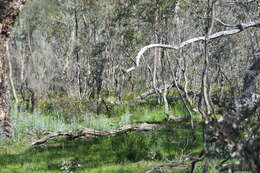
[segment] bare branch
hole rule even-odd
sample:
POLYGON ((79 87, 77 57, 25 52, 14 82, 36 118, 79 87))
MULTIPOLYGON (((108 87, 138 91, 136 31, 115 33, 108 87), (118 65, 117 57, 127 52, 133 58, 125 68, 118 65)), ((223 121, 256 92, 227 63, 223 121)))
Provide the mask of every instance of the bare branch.
MULTIPOLYGON (((183 42, 178 46, 176 45, 158 44, 151 44, 144 47, 139 51, 135 59, 136 59, 136 65, 124 71, 128 73, 135 70, 137 66, 138 67, 139 67, 141 58, 142 56, 148 49, 155 48, 172 49, 176 50, 181 48, 185 46, 195 42, 207 40, 206 39, 205 35, 200 37, 196 37, 183 42)), ((244 30, 254 27, 260 27, 260 20, 256 20, 248 23, 242 23, 234 26, 237 27, 234 29, 222 31, 215 33, 209 36, 208 35, 208 40, 219 38, 219 37, 233 35, 239 33, 244 30)))
MULTIPOLYGON (((136 59, 136 66, 137 68, 139 66, 141 57, 148 49, 158 47, 156 48, 161 48, 174 49, 178 49, 178 47, 170 45, 164 44, 150 44, 150 45, 143 47, 139 52, 135 59, 136 59)), ((128 73, 136 69, 135 68, 135 67, 132 67, 126 70, 124 70, 128 73)))
POLYGON ((224 23, 223 21, 217 18, 214 18, 214 20, 215 20, 224 26, 229 27, 236 27, 238 25, 232 25, 224 23))
POLYGON ((247 5, 251 3, 255 3, 254 2, 258 3, 258 0, 232 0, 228 1, 224 0, 225 1, 221 0, 220 4, 225 5, 231 6, 232 4, 232 6, 237 5, 247 5))

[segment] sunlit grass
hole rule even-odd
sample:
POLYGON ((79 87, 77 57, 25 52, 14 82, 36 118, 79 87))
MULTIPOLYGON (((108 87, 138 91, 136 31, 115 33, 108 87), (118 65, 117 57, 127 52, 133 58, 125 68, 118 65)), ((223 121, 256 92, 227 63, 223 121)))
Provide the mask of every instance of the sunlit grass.
MULTIPOLYGON (((166 115, 162 106, 139 105, 134 107, 127 105, 121 105, 116 108, 118 113, 113 116, 109 117, 105 115, 96 115, 89 113, 82 115, 77 119, 64 117, 59 113, 51 113, 47 114, 38 110, 32 114, 24 111, 19 112, 15 109, 12 110, 13 120, 12 122, 14 126, 12 139, 6 140, 0 140, 0 172, 7 173, 16 173, 34 172, 38 173, 47 172, 67 172, 71 169, 75 172, 97 173, 108 172, 126 172, 141 173, 159 163, 165 163, 173 160, 180 161, 187 155, 197 155, 201 150, 201 134, 200 129, 196 129, 196 133, 197 137, 195 141, 190 140, 191 131, 189 122, 186 118, 181 122, 168 123, 164 121, 166 115), (78 139, 70 140, 62 137, 50 140, 46 145, 35 147, 30 146, 31 142, 43 136, 45 132, 67 130, 77 130, 85 128, 93 128, 99 130, 107 130, 131 123, 140 123, 143 122, 159 122, 163 125, 158 129, 148 132, 129 133, 107 137, 102 137, 91 139, 78 139)), ((185 112, 179 107, 171 107, 170 113, 175 115, 177 110, 181 113, 185 112)), ((186 172, 181 168, 175 170, 175 172, 186 172)))
POLYGON ((12 140, 8 141, 10 145, 1 145, 0 152, 0 172, 12 173, 15 172, 61 172, 62 167, 66 162, 68 167, 73 166, 73 164, 78 164, 81 166, 75 170, 79 172, 143 172, 154 165, 160 163, 166 162, 169 160, 181 160, 184 155, 191 154, 195 154, 193 150, 200 150, 200 139, 196 140, 193 144, 188 144, 189 130, 172 130, 166 129, 157 131, 140 133, 131 133, 108 137, 95 138, 87 140, 83 139, 70 140, 63 138, 52 140, 45 146, 31 147, 27 144, 11 144, 12 140))

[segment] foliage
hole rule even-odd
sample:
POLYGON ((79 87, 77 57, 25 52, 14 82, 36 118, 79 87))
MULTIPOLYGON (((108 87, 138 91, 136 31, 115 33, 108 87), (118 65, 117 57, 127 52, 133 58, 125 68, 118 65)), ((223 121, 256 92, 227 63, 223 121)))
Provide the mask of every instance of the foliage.
MULTIPOLYGON (((95 1, 47 0, 35 0, 30 2, 21 15, 9 44, 9 53, 12 58, 10 63, 13 85, 13 96, 17 91, 20 104, 17 109, 12 110, 14 127, 12 140, 21 142, 41 136, 49 131, 62 130, 76 130, 88 127, 101 130, 105 130, 129 123, 146 122, 162 123, 168 130, 144 134, 128 134, 106 138, 83 141, 92 143, 90 149, 81 149, 91 156, 67 157, 63 163, 54 159, 38 169, 58 171, 62 166, 68 172, 73 170, 78 163, 96 172, 101 171, 96 167, 108 167, 109 163, 116 165, 108 171, 128 171, 116 164, 132 164, 146 160, 148 164, 153 164, 152 160, 160 161, 177 160, 191 153, 190 149, 195 147, 187 138, 201 140, 201 131, 203 131, 204 152, 206 159, 204 170, 209 166, 214 171, 225 169, 221 161, 225 160, 234 169, 238 162, 242 169, 258 170, 259 154, 253 146, 259 137, 259 109, 252 100, 258 100, 258 96, 244 100, 238 97, 244 92, 243 83, 247 84, 244 78, 247 67, 257 57, 256 52, 260 50, 258 42, 259 30, 249 30, 233 36, 208 40, 202 43, 193 44, 177 51, 156 48, 147 50, 141 60, 140 65, 135 72, 126 73, 126 69, 136 63, 134 59, 139 49, 150 43, 159 43, 177 45, 188 39, 213 33, 231 28, 239 29, 240 25, 233 25, 239 23, 245 23, 259 18, 259 7, 252 1, 247 3, 241 2, 210 1, 150 0, 95 1), (132 99, 153 88, 156 96, 145 97, 146 103, 138 104, 132 99), (190 123, 180 123, 181 128, 176 124, 167 121, 166 116, 177 115, 184 116, 184 120, 190 123), (112 101, 125 101, 131 104, 113 105, 108 102, 112 101), (173 84, 175 88, 164 93, 162 88, 173 84), (234 139, 230 136, 229 129, 237 132, 234 139), (208 158, 215 160, 207 165, 208 158), (180 97, 172 102, 170 97, 180 97), (181 141, 176 143, 171 143, 176 139, 181 141), (106 156, 104 160, 100 159, 102 155, 106 156), (89 165, 83 162, 94 162, 89 165), (222 131, 229 133, 227 137, 222 131), (98 150, 97 155, 93 156, 95 151, 98 150), (31 109, 31 113, 26 112, 31 109)), ((29 149, 25 153, 25 162, 29 162, 27 154, 37 150, 39 156, 68 151, 59 151, 53 143, 54 148, 44 148, 42 154, 36 149, 29 149)), ((1 161, 8 166, 9 159, 13 160, 12 155, 4 154, 7 160, 1 161)), ((71 152, 66 142, 61 140, 63 146, 71 152)), ((33 166, 33 171, 37 171, 37 166, 33 166)), ((258 74, 259 68, 254 73, 258 74)))

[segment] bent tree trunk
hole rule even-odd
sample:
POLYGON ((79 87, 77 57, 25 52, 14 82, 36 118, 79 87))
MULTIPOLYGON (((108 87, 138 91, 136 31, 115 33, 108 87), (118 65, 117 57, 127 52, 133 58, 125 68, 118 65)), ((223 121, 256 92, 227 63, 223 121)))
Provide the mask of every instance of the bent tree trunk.
POLYGON ((0 0, 0 135, 3 135, 8 136, 9 134, 11 125, 10 124, 10 107, 8 93, 8 72, 8 67, 5 56, 6 54, 6 45, 14 24, 16 16, 18 15, 20 11, 22 6, 25 2, 25 0, 0 0))

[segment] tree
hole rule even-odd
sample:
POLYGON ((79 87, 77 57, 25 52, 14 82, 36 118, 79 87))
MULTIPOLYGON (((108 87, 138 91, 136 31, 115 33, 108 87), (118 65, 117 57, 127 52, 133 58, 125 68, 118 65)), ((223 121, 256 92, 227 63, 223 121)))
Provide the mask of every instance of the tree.
MULTIPOLYGON (((199 108, 199 112, 202 116, 204 123, 203 127, 205 131, 204 135, 204 139, 206 146, 203 151, 205 162, 204 172, 208 172, 208 160, 211 158, 221 156, 220 150, 231 154, 221 165, 228 160, 234 158, 238 160, 236 167, 231 169, 248 170, 255 172, 260 172, 260 159, 259 150, 260 146, 259 141, 259 125, 255 125, 254 121, 258 121, 260 101, 259 96, 256 89, 259 85, 259 66, 260 58, 259 54, 255 54, 256 61, 248 68, 245 74, 243 86, 244 86, 243 92, 239 94, 239 98, 231 98, 232 105, 230 106, 224 107, 223 117, 217 119, 216 114, 208 109, 209 107, 206 102, 209 97, 210 93, 203 81, 206 78, 202 77, 200 80, 202 81, 201 90, 199 97, 203 96, 202 100, 205 104, 206 109, 201 109, 199 104, 197 107, 199 108), (251 122, 247 119, 253 120, 251 122), (251 129, 247 131, 248 128, 251 129)), ((188 40, 180 43, 179 45, 161 44, 151 44, 144 47, 139 51, 136 57, 135 65, 124 71, 129 72, 137 69, 140 65, 141 59, 147 50, 153 48, 172 49, 176 51, 194 42, 203 41, 205 45, 204 51, 210 48, 207 42, 218 38, 237 34, 249 28, 259 28, 260 24, 260 20, 256 20, 247 23, 243 23, 235 25, 230 25, 233 29, 218 32, 211 34, 206 32, 205 36, 197 37, 188 40)), ((203 69, 203 75, 212 75, 210 72, 208 55, 204 55, 207 62, 205 62, 208 69, 207 69, 206 73, 203 69)), ((232 89, 234 90, 239 93, 238 89, 232 89)), ((206 82, 212 84, 213 82, 208 81, 206 82)), ((211 20, 216 20, 213 16, 211 20)), ((222 22, 223 25, 227 25, 222 22)))
MULTIPOLYGON (((27 13, 27 25, 22 32, 26 36, 20 41, 29 45, 21 46, 31 58, 27 68, 21 67, 21 74, 26 71, 27 75, 26 83, 29 92, 40 94, 49 92, 42 92, 43 87, 45 91, 52 90, 52 94, 61 89, 56 83, 67 83, 64 87, 69 96, 92 96, 99 103, 106 91, 110 94, 114 91, 120 101, 123 91, 127 92, 129 88, 126 84, 133 79, 144 81, 139 85, 139 89, 148 89, 147 95, 152 92, 160 95, 163 99, 166 112, 168 108, 167 91, 169 87, 175 86, 181 95, 192 120, 192 109, 198 112, 203 116, 205 132, 205 139, 214 136, 216 141, 224 144, 223 150, 243 162, 252 162, 250 169, 259 172, 259 154, 253 154, 259 147, 259 127, 251 122, 255 121, 259 104, 259 96, 254 92, 259 78, 259 57, 248 70, 244 79, 244 90, 241 94, 239 90, 231 87, 241 87, 243 72, 250 60, 246 59, 245 55, 254 54, 259 47, 258 32, 250 28, 259 28, 260 23, 253 0, 234 1, 228 4, 223 1, 208 0, 206 9, 203 1, 159 0, 154 1, 142 0, 100 1, 38 0, 31 3, 32 7, 27 13), (216 117, 217 104, 225 94, 235 92, 238 98, 231 97, 232 106, 219 105, 223 111, 220 118, 216 117), (143 47, 137 56, 135 61, 130 58, 139 47, 152 42, 158 43, 143 47), (222 96, 214 100, 213 89, 220 89, 222 96), (127 70, 122 69, 132 63, 136 64, 127 70), (229 23, 242 23, 237 25, 229 25, 222 21, 229 23), (249 132, 245 131, 246 127, 250 127, 249 132), (135 69, 138 74, 132 74, 135 69), (190 44, 196 42, 204 44, 190 44), (45 24, 39 25, 40 21, 45 24), (194 98, 192 102, 190 95, 194 98), (233 35, 231 39, 228 35, 233 35), (252 121, 247 123, 252 117, 252 121), (142 58, 144 54, 146 58, 142 58), (230 86, 226 84, 230 82, 230 86)), ((0 118, 1 133, 8 135, 10 127, 10 108, 8 100, 7 79, 7 64, 5 59, 6 45, 16 17, 19 13, 24 1, 20 0, 1 0, 0 5, 0 118)), ((205 148, 205 156, 210 157, 212 152, 205 148)), ((131 88, 133 92, 138 92, 138 89, 131 88)), ((22 26, 26 23, 23 19, 22 26)), ((21 81, 25 77, 21 75, 21 81)), ((143 94, 136 98, 142 98, 143 94)))
POLYGON ((16 16, 18 15, 22 7, 25 2, 24 0, 1 0, 0 3, 0 135, 3 135, 8 136, 9 134, 11 125, 10 124, 10 108, 8 94, 7 83, 8 79, 7 74, 8 70, 6 60, 5 58, 6 54, 6 45, 10 36, 10 34, 14 25, 16 16))

